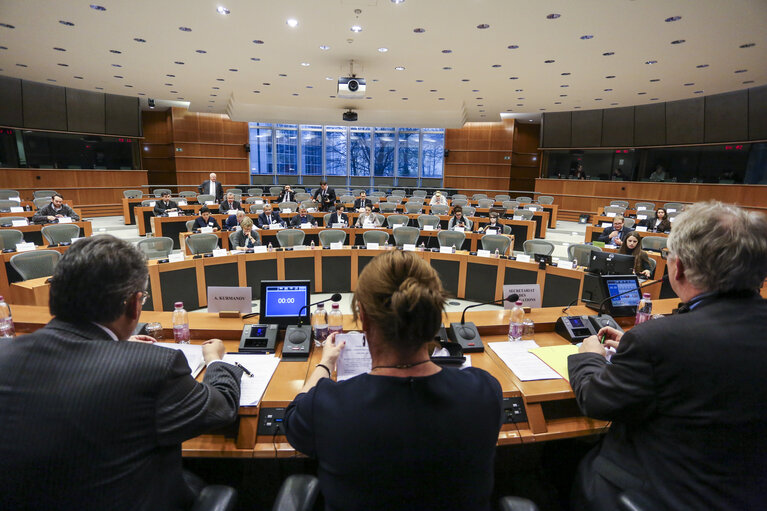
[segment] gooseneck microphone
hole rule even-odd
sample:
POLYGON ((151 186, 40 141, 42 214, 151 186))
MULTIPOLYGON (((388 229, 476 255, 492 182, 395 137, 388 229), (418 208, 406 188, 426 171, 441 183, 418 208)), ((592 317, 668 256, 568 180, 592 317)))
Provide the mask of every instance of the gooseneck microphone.
POLYGON ((469 305, 464 309, 460 322, 454 322, 450 324, 449 337, 455 342, 461 344, 464 352, 475 352, 484 350, 483 344, 478 332, 476 325, 474 323, 465 321, 465 314, 468 309, 483 305, 497 304, 505 301, 516 302, 519 298, 519 294, 513 293, 502 299, 469 305))

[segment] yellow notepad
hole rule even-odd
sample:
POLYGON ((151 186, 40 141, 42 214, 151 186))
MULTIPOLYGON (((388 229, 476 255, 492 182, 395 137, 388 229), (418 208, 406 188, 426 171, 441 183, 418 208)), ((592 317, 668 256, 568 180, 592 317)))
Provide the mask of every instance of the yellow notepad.
POLYGON ((571 344, 566 345, 548 346, 536 348, 529 350, 569 382, 569 376, 567 364, 567 359, 569 355, 578 353, 578 347, 571 344))

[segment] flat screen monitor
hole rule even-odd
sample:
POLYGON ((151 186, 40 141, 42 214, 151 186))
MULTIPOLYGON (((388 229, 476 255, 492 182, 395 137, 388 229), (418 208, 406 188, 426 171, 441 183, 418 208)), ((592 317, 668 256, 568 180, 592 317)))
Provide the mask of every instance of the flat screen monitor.
POLYGON ((588 272, 603 275, 629 275, 633 273, 634 263, 634 256, 625 254, 621 254, 610 252, 605 252, 591 251, 589 259, 588 272))
POLYGON ((305 307, 300 317, 299 312, 301 308, 309 304, 310 290, 310 280, 262 280, 261 285, 260 314, 260 324, 277 324, 280 328, 284 328, 291 324, 297 324, 301 318, 304 324, 309 324, 309 307, 305 307))
POLYGON ((633 275, 604 275, 602 279, 606 294, 605 298, 623 293, 627 293, 620 296, 610 299, 606 308, 610 311, 609 314, 616 316, 632 315, 636 313, 636 308, 642 297, 637 277, 633 275))

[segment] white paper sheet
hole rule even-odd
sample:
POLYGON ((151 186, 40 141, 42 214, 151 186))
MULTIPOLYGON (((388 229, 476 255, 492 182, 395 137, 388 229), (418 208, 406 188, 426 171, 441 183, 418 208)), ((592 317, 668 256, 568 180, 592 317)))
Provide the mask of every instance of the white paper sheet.
POLYGON ((513 342, 499 342, 487 343, 487 346, 495 352, 499 357, 521 381, 525 381, 549 379, 561 379, 560 375, 535 355, 529 352, 530 349, 539 347, 535 341, 531 340, 524 340, 513 342))
POLYGON ((223 361, 234 365, 237 361, 252 373, 252 377, 244 373, 241 382, 241 387, 240 406, 256 406, 262 398, 267 386, 278 366, 280 359, 272 355, 242 354, 228 354, 224 356, 223 361))
POLYGON ((202 350, 202 345, 167 343, 161 343, 159 342, 154 345, 166 348, 175 349, 181 351, 185 356, 189 365, 192 376, 196 378, 205 366, 202 350))
POLYGON ((372 367, 372 362, 366 340, 363 334, 359 333, 350 333, 336 335, 336 343, 342 340, 346 341, 346 345, 342 351, 337 362, 337 381, 342 381, 370 371, 372 367))

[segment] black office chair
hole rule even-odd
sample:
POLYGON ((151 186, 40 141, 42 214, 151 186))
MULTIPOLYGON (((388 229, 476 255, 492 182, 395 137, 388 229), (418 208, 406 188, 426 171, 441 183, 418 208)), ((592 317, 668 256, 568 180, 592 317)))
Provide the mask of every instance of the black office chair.
POLYGON ((647 495, 635 490, 627 490, 620 495, 618 499, 618 511, 661 511, 665 509, 665 507, 647 495))
POLYGON ((210 485, 203 488, 190 511, 234 511, 237 500, 237 493, 235 489, 228 486, 218 485, 210 485))
POLYGON ((530 500, 524 498, 511 496, 501 498, 499 505, 501 511, 538 511, 538 506, 530 500))
POLYGON ((296 474, 290 476, 283 482, 271 511, 312 511, 319 492, 319 482, 317 477, 303 474, 296 474))

